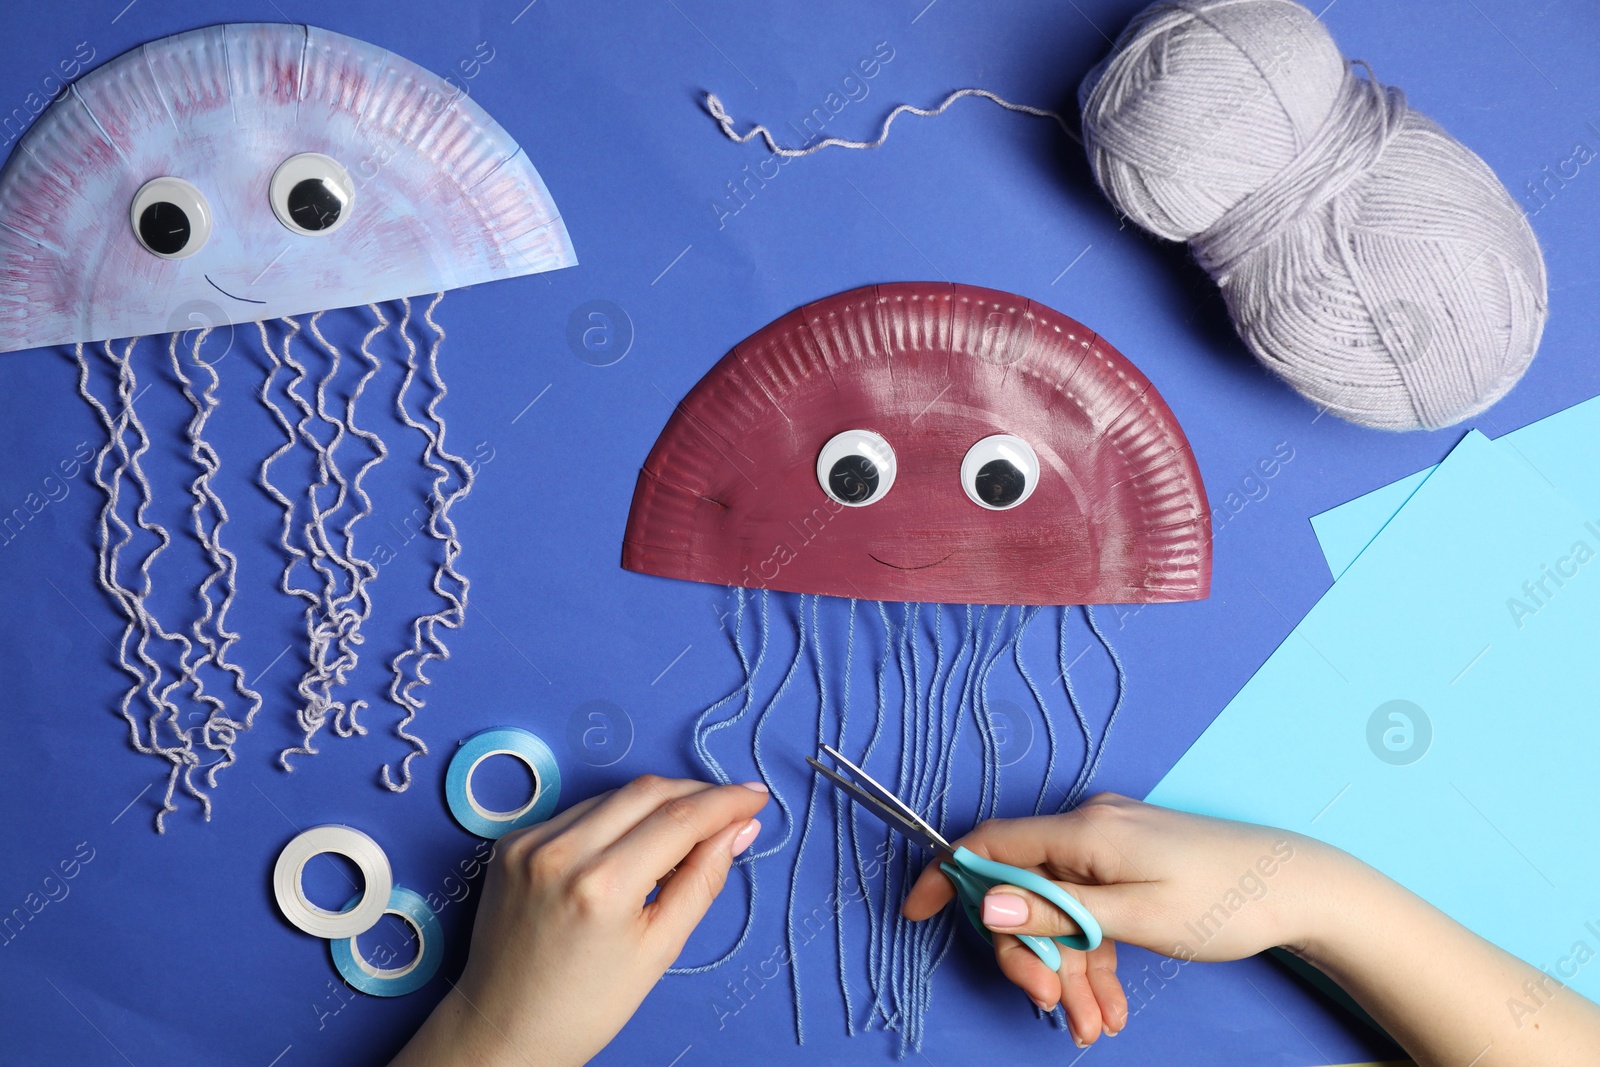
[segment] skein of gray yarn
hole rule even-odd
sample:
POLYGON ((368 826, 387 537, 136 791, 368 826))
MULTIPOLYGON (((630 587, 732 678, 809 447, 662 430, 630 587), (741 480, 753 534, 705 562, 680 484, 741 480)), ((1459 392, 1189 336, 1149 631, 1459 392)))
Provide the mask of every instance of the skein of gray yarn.
POLYGON ((1517 383, 1535 353, 1547 313, 1545 266, 1528 221, 1485 162, 1426 117, 1408 108, 1400 91, 1378 84, 1364 65, 1347 63, 1319 19, 1291 0, 1196 0, 1154 4, 1136 16, 1078 91, 1085 147, 1099 186, 1123 214, 1158 236, 1185 242, 1220 287, 1237 331, 1257 358, 1315 404, 1362 425, 1397 430, 1450 426, 1485 410, 1517 383))

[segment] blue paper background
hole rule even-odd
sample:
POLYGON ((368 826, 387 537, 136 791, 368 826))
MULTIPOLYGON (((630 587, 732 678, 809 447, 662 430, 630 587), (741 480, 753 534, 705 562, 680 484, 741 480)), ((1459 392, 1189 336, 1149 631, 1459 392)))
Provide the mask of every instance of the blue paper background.
MULTIPOLYGON (((741 122, 799 120, 884 41, 894 56, 826 132, 867 138, 893 102, 929 103, 962 84, 1069 111, 1077 82, 1139 3, 821 2, 778 10, 696 0, 598 5, 549 0, 441 5, 165 2, 44 4, 10 11, 0 50, 0 121, 87 40, 100 63, 145 40, 221 20, 307 20, 372 41, 458 79, 481 41, 495 52, 468 85, 532 156, 567 219, 580 267, 449 295, 441 308, 451 442, 489 460, 459 513, 473 603, 418 725, 435 749, 411 793, 392 797, 373 782, 377 765, 400 754, 383 708, 368 712, 373 737, 335 744, 287 777, 273 763, 290 730, 299 611, 274 591, 276 511, 251 482, 277 431, 252 396, 263 370, 249 333, 221 365, 223 412, 213 423, 241 566, 238 657, 273 698, 220 787, 209 826, 187 809, 164 838, 149 830, 155 762, 132 752, 113 708, 123 686, 106 641, 120 621, 94 583, 93 529, 101 498, 82 474, 0 551, 6 727, 0 794, 9 811, 0 912, 19 906, 82 841, 94 851, 69 888, 0 950, 0 1016, 8 1020, 6 1060, 73 1063, 382 1063, 446 986, 390 1002, 335 993, 325 947, 286 926, 269 901, 270 861, 296 826, 344 820, 383 843, 404 885, 440 892, 477 844, 449 820, 440 793, 450 743, 482 727, 515 721, 551 741, 575 799, 647 770, 692 774, 686 725, 737 676, 720 620, 724 591, 623 573, 615 561, 636 469, 675 402, 732 343, 803 302, 867 282, 938 277, 1013 291, 1055 306, 1103 333, 1151 377, 1188 431, 1218 514, 1215 588, 1209 602, 1106 614, 1134 687, 1097 785, 1141 796, 1161 777, 1330 584, 1307 517, 1442 458, 1460 431, 1397 436, 1362 430, 1320 415, 1261 370, 1233 337, 1215 290, 1183 254, 1120 225, 1054 124, 965 100, 940 120, 904 120, 878 153, 830 152, 786 165, 729 218, 728 188, 767 155, 726 142, 697 104, 714 89, 741 122), (632 721, 632 750, 614 766, 591 768, 565 740, 574 712, 593 700, 613 701, 632 721), (620 363, 592 367, 567 345, 569 317, 591 299, 615 302, 635 335, 620 363), (1294 457, 1266 479, 1256 465, 1286 448, 1294 457)), ((1532 211, 1525 186, 1569 159, 1578 140, 1600 149, 1600 15, 1580 0, 1529 9, 1510 0, 1339 1, 1325 15, 1339 42, 1479 152, 1532 211)), ((1155 995, 1123 1035, 1088 1054, 1099 1062, 1314 1064, 1363 1059, 1386 1050, 1267 961, 1187 969, 1155 995)), ((663 982, 602 1063, 885 1062, 895 1045, 881 1034, 845 1040, 827 953, 804 961, 810 1042, 794 1046, 788 992, 775 982, 720 1031, 712 1005, 731 974, 663 982)), ((1588 164, 1533 219, 1550 267, 1552 313, 1542 352, 1523 384, 1477 424, 1493 436, 1600 392, 1594 352, 1600 174, 1588 164)), ((0 356, 0 512, 20 506, 58 463, 101 436, 59 353, 0 356)), ((927 1059, 1062 1057, 1077 1051, 1035 1018, 965 933, 936 983, 927 1059)), ((395 539, 399 559, 383 568, 361 679, 377 695, 382 657, 425 598, 426 554, 395 539)), ((177 525, 191 472, 178 445, 187 411, 147 358, 141 412, 159 442, 149 465, 177 525)), ((373 535, 411 512, 426 484, 399 450, 382 472, 373 535)), ((158 576, 159 603, 179 610, 201 571, 174 554, 158 576)), ((460 969, 472 903, 441 915, 460 969)), ((366 321, 356 312, 328 318, 342 343, 355 343, 366 321)), ((1123 977, 1139 983, 1154 958, 1126 950, 1123 977)), ((695 958, 722 944, 733 917, 721 912, 695 958)), ((802 889, 821 898, 827 865, 815 863, 802 889)), ((373 416, 391 446, 415 440, 373 416)), ((756 944, 778 936, 769 908, 756 944)))

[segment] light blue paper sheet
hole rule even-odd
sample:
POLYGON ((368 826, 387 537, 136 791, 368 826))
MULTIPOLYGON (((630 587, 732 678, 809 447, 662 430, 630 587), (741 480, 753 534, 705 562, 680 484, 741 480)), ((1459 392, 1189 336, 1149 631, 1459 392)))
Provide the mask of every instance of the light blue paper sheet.
POLYGON ((1589 518, 1600 519, 1600 397, 1596 397, 1496 439, 1496 444, 1507 448, 1512 456, 1520 459, 1589 518))
MULTIPOLYGON (((1600 518, 1600 396, 1504 435, 1495 442, 1526 463, 1588 516, 1600 518)), ((1336 581, 1437 467, 1430 467, 1312 517, 1311 522, 1328 565, 1336 581)))
POLYGON ((1600 959, 1575 967, 1574 946, 1600 951, 1600 812, 1594 796, 1595 764, 1600 758, 1600 529, 1511 451, 1473 432, 1446 458, 1150 795, 1150 801, 1193 811, 1281 826, 1331 842, 1377 867, 1471 928, 1537 967, 1550 968, 1583 995, 1600 999, 1600 959), (1413 701, 1409 752, 1403 721, 1382 715, 1375 733, 1369 726, 1379 708, 1395 700, 1413 701))
POLYGON ((1433 466, 1379 488, 1311 518, 1311 523, 1330 570, 1337 581, 1366 547, 1401 509, 1425 480, 1437 467, 1433 466))

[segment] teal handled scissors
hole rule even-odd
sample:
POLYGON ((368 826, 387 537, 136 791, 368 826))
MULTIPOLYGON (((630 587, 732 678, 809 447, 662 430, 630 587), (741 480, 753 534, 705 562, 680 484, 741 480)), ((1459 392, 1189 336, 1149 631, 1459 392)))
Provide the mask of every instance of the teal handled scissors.
POLYGON ((820 752, 833 760, 844 773, 807 756, 809 765, 908 839, 951 857, 940 863, 940 869, 953 882, 959 900, 971 924, 992 944, 992 936, 980 917, 986 891, 1001 884, 1026 889, 1043 898, 1067 915, 1083 932, 1051 938, 1019 934, 1020 939, 1050 970, 1058 970, 1062 959, 1054 941, 1078 951, 1091 951, 1102 942, 1102 931, 1097 921, 1078 900, 1035 872, 981 857, 965 848, 952 845, 920 815, 840 753, 824 743, 820 752))

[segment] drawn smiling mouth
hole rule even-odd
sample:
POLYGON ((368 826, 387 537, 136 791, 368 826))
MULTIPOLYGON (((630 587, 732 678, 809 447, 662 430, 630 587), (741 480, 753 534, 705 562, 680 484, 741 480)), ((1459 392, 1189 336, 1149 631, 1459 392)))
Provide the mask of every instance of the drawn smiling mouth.
POLYGON ((903 571, 918 571, 928 569, 943 563, 950 558, 954 550, 952 550, 941 557, 928 563, 911 565, 899 564, 881 558, 870 552, 867 554, 875 561, 884 566, 903 571))
POLYGON ((219 292, 235 300, 255 304, 265 304, 267 301, 248 298, 235 295, 226 291, 207 275, 202 276, 219 292))

